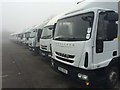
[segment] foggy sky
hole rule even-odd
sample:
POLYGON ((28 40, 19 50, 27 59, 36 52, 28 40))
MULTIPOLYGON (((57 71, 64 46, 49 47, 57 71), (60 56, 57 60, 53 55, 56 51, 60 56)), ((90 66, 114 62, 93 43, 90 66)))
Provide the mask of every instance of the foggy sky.
POLYGON ((12 32, 18 32, 22 31, 26 28, 31 28, 32 26, 40 24, 41 22, 45 20, 51 16, 53 16, 64 12, 68 10, 69 10, 74 7, 74 4, 75 6, 78 0, 68 0, 70 1, 54 2, 49 2, 51 1, 47 2, 48 1, 44 2, 6 2, 2 3, 2 30, 6 30, 12 32), (73 2, 70 2, 71 1, 73 2))

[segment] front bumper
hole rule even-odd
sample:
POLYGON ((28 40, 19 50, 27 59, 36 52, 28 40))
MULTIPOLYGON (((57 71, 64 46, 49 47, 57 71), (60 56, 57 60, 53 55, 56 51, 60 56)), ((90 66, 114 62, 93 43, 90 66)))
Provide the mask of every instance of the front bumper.
POLYGON ((29 49, 33 51, 39 51, 39 47, 35 47, 29 46, 29 49))
POLYGON ((81 68, 71 66, 60 62, 56 60, 52 59, 51 61, 51 65, 53 69, 54 70, 65 75, 70 77, 78 81, 86 82, 97 83, 95 82, 100 82, 105 80, 105 68, 94 70, 89 70, 79 69, 81 68), (79 78, 78 75, 79 73, 83 75, 84 75, 88 76, 88 80, 84 80, 79 78), (63 68, 69 72, 66 74, 65 74, 62 72, 58 70, 58 66, 59 67, 63 68))
POLYGON ((33 51, 34 47, 30 46, 29 45, 29 50, 33 51))
POLYGON ((42 50, 40 50, 40 54, 45 57, 51 57, 51 52, 46 51, 42 50))

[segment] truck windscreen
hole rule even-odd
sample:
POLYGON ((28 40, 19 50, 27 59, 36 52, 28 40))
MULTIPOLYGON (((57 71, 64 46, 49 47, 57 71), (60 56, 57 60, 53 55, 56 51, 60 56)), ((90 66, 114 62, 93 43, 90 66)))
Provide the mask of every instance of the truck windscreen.
POLYGON ((54 40, 70 41, 82 41, 89 40, 86 38, 89 27, 90 28, 92 29, 94 18, 94 12, 90 12, 88 13, 80 14, 78 15, 66 18, 64 18, 58 21, 56 27, 54 35, 54 40))
POLYGON ((38 29, 34 30, 30 33, 30 38, 35 38, 37 30, 38 29))
POLYGON ((41 39, 51 39, 52 37, 52 35, 53 25, 45 27, 44 26, 43 31, 41 37, 41 39))

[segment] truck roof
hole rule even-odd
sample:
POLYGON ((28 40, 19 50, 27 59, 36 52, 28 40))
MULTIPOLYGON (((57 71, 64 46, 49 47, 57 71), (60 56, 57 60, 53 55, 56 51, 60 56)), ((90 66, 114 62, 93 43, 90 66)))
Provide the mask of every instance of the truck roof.
POLYGON ((32 30, 39 29, 43 29, 43 28, 48 22, 49 21, 45 21, 40 24, 33 27, 32 30))
POLYGON ((59 18, 63 16, 65 14, 63 13, 60 14, 52 18, 44 27, 50 26, 55 24, 59 18))
POLYGON ((108 9, 118 11, 118 1, 120 0, 112 0, 110 1, 106 0, 102 1, 104 0, 99 1, 93 0, 87 1, 89 0, 86 0, 84 1, 79 4, 73 9, 72 10, 67 12, 67 14, 66 12, 64 16, 63 14, 63 17, 60 18, 66 17, 65 16, 69 16, 76 13, 80 13, 82 11, 90 11, 91 10, 92 11, 96 9, 96 10, 99 9, 108 9))

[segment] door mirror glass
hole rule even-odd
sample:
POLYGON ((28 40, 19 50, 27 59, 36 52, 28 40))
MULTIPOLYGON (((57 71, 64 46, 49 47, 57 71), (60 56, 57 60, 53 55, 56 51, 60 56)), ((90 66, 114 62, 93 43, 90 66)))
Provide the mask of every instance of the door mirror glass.
POLYGON ((116 12, 112 11, 108 11, 104 13, 106 14, 104 19, 110 21, 115 21, 113 22, 118 21, 118 14, 116 12))
POLYGON ((109 22, 109 24, 107 26, 107 30, 106 34, 108 42, 110 40, 116 39, 114 38, 118 38, 117 37, 118 26, 119 25, 114 22, 109 22))

